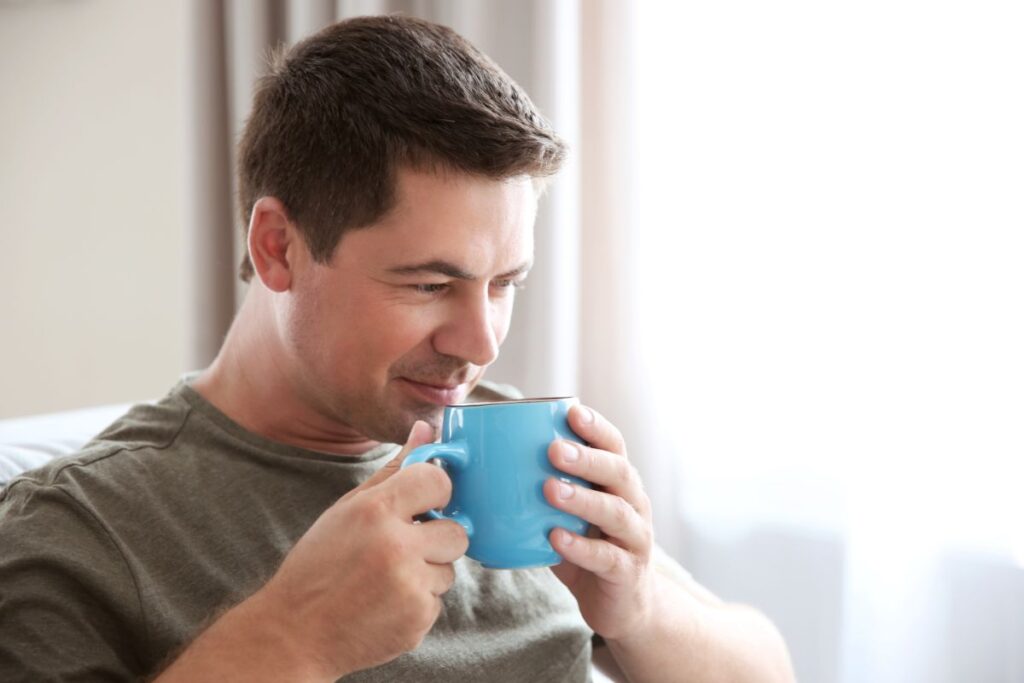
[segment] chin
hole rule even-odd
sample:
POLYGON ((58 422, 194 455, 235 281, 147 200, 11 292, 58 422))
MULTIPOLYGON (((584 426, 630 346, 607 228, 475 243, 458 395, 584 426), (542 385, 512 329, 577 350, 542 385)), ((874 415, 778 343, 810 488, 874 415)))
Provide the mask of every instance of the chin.
POLYGON ((382 433, 372 438, 378 441, 400 444, 404 444, 407 440, 412 427, 416 421, 425 421, 431 426, 435 433, 435 437, 440 435, 440 431, 443 420, 443 409, 432 406, 426 408, 422 407, 410 408, 403 410, 396 414, 383 425, 382 433))
POLYGON ((443 422, 444 408, 431 407, 431 408, 421 411, 410 419, 409 424, 409 430, 417 419, 427 422, 434 429, 435 434, 439 434, 443 422))

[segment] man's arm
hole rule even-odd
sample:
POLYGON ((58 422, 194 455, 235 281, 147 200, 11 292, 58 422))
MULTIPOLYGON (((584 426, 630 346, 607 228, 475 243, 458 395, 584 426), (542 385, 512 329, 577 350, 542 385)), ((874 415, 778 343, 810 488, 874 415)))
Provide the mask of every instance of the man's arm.
MULTIPOLYGON (((633 680, 682 680, 691 681, 714 680, 746 680, 762 676, 763 663, 775 660, 779 666, 778 676, 764 680, 792 681, 793 674, 785 644, 773 624, 755 610, 745 606, 725 603, 698 582, 657 545, 652 552, 654 568, 664 588, 663 595, 672 596, 680 590, 684 593, 676 610, 666 610, 667 615, 682 609, 706 615, 707 622, 720 624, 721 630, 704 651, 691 654, 663 645, 675 642, 671 634, 632 647, 627 643, 609 641, 594 650, 593 664, 616 683, 629 683, 623 668, 632 672, 633 680), (714 674, 712 670, 714 661, 722 662, 720 675, 714 674), (750 656, 756 661, 753 666, 743 661, 750 656)), ((683 635, 683 643, 695 642, 695 638, 683 635)))
POLYGON ((349 673, 384 663, 418 646, 441 612, 441 596, 451 587, 455 577, 453 562, 464 554, 469 543, 464 528, 449 519, 413 524, 414 515, 448 504, 451 493, 450 481, 442 469, 423 463, 398 472, 401 459, 416 446, 431 442, 433 435, 427 424, 417 422, 403 451, 371 479, 348 493, 322 514, 287 555, 277 573, 257 593, 225 613, 200 635, 154 680, 164 683, 234 680, 332 682, 349 673))
POLYGON ((258 592, 223 614, 181 653, 154 680, 161 683, 218 681, 233 680, 241 676, 253 683, 271 683, 284 680, 305 683, 335 681, 330 663, 319 660, 312 643, 305 643, 295 636, 303 630, 289 628, 287 606, 276 605, 264 592, 258 592))
POLYGON ((794 678, 787 650, 777 630, 765 617, 749 607, 725 604, 691 579, 672 578, 656 569, 650 502, 642 488, 639 476, 626 458, 626 447, 618 430, 592 410, 578 406, 569 413, 570 426, 590 447, 566 441, 554 441, 548 454, 556 468, 596 484, 593 490, 552 479, 544 485, 547 502, 591 522, 593 534, 584 538, 559 528, 552 532, 549 540, 565 561, 552 570, 576 597, 583 617, 595 632, 603 637, 619 668, 632 683, 647 681, 727 681, 790 682, 794 678))
POLYGON ((654 624, 623 639, 606 639, 607 647, 616 665, 629 681, 672 681, 731 682, 738 681, 791 682, 794 677, 785 644, 772 623, 759 612, 746 606, 723 603, 694 582, 692 586, 684 587, 664 577, 658 577, 660 604, 654 624))

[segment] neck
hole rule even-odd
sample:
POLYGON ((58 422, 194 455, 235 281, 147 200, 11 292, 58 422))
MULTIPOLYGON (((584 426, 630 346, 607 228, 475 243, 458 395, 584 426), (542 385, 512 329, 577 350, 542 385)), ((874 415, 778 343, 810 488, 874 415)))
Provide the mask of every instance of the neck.
POLYGON ((277 442, 321 452, 342 455, 358 455, 378 445, 317 405, 303 388, 278 331, 270 294, 257 280, 250 287, 217 357, 192 383, 191 387, 227 416, 250 432, 277 442))

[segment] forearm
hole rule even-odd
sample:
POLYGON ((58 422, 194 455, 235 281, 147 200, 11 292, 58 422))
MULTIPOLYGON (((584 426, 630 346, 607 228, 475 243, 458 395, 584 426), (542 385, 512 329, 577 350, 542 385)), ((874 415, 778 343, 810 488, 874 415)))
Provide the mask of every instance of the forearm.
POLYGON ((618 666, 631 683, 678 681, 705 683, 755 681, 760 683, 791 682, 794 677, 785 643, 772 623, 757 611, 747 607, 723 603, 694 582, 686 586, 660 575, 658 580, 658 607, 647 630, 624 639, 606 641, 618 666))
POLYGON ((259 592, 226 612, 189 645, 167 668, 154 679, 154 683, 199 683, 232 680, 244 680, 256 683, 286 680, 307 683, 336 681, 337 676, 327 675, 296 638, 294 630, 264 602, 264 596, 259 592))

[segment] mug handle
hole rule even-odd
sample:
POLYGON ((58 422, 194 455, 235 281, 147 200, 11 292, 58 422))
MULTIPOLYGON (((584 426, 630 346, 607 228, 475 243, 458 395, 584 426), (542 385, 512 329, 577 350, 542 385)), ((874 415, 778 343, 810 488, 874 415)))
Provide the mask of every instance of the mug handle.
MULTIPOLYGON (((465 443, 460 441, 428 444, 416 448, 404 459, 400 467, 401 470, 413 464, 424 463, 434 459, 439 459, 453 469, 461 469, 468 465, 469 459, 468 453, 465 448, 465 443)), ((449 519, 457 522, 466 530, 467 536, 471 538, 473 533, 473 525, 471 520, 464 512, 460 511, 450 515, 446 515, 436 509, 429 509, 423 514, 432 519, 449 519)))

